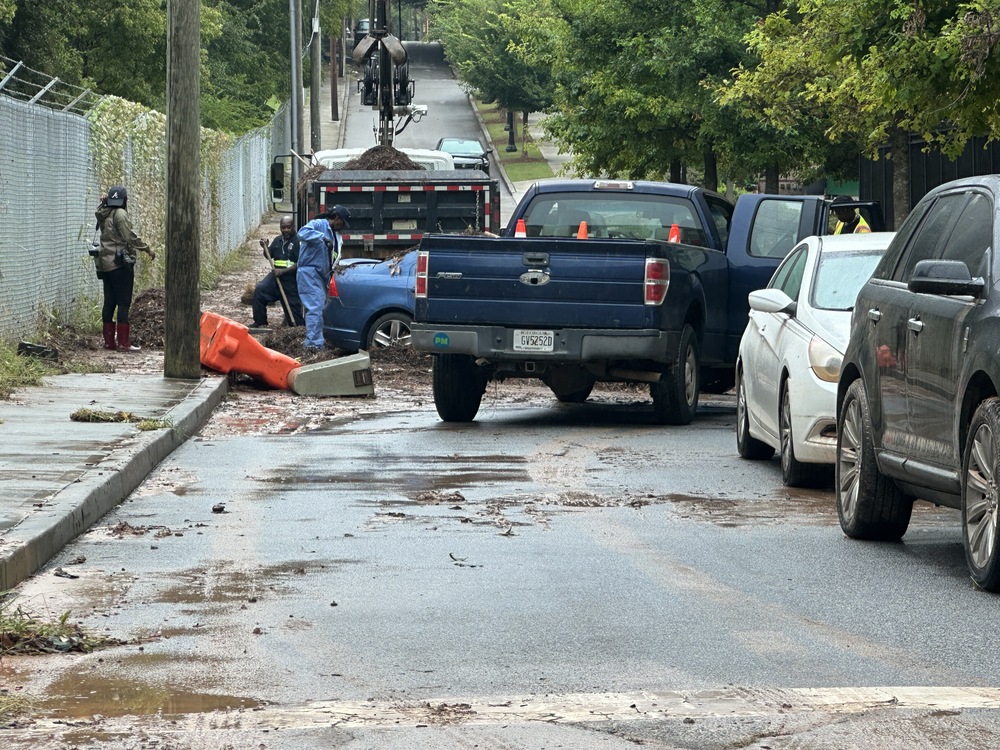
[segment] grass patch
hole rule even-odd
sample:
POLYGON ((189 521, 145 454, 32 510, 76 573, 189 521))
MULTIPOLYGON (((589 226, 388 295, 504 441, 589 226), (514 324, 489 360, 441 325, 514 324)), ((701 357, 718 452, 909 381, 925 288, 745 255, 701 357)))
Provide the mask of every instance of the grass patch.
POLYGON ((13 694, 6 692, 0 692, 0 726, 6 724, 15 718, 28 712, 32 706, 32 701, 26 696, 13 694))
POLYGON ((69 623, 70 611, 65 612, 56 622, 50 622, 33 616, 14 605, 12 596, 8 594, 0 602, 0 655, 30 655, 72 652, 89 653, 93 650, 120 644, 118 640, 91 633, 78 625, 69 623))
POLYGON ((134 423, 139 431, 147 431, 173 427, 172 420, 141 417, 130 412, 120 411, 104 411, 82 408, 69 415, 72 421, 92 423, 96 422, 107 423, 134 423))
POLYGON ((45 376, 58 374, 62 371, 51 362, 33 357, 18 356, 15 344, 0 340, 0 398, 9 399, 12 392, 20 388, 40 385, 45 376))
POLYGON ((503 168, 507 174, 508 178, 513 182, 551 178, 555 176, 549 164, 545 161, 536 162, 515 162, 503 164, 503 168))

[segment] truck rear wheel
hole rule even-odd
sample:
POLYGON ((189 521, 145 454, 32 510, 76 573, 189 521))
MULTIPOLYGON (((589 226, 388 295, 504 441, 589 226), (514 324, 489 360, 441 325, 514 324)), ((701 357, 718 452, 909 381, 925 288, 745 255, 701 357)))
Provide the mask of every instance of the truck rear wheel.
POLYGON ((477 367, 467 355, 439 354, 434 356, 432 372, 432 381, 435 406, 440 418, 446 422, 471 422, 477 414, 487 381, 483 368, 477 367))
POLYGON ((650 392, 657 421, 661 424, 686 425, 693 420, 697 408, 699 393, 699 343, 693 328, 689 325, 685 325, 681 333, 680 344, 668 371, 663 374, 660 381, 650 384, 650 392))

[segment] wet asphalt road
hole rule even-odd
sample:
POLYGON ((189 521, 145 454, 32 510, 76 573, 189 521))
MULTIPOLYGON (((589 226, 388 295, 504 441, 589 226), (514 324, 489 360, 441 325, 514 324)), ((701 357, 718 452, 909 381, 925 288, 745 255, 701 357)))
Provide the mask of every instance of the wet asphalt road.
MULTIPOLYGON (((83 554, 79 581, 40 577, 23 594, 120 637, 148 639, 142 645, 73 659, 50 677, 47 706, 63 718, 167 713, 200 738, 207 711, 266 705, 253 719, 287 723, 280 747, 329 747, 330 734, 286 715, 313 700, 354 707, 355 722, 336 729, 346 747, 472 747, 479 732, 499 732, 482 747, 618 747, 613 731, 663 747, 828 747, 821 744, 780 745, 768 733, 778 721, 791 738, 806 732, 844 732, 842 719, 740 709, 740 720, 717 708, 682 708, 698 716, 694 727, 675 715, 590 724, 599 695, 756 689, 791 707, 790 690, 832 688, 846 704, 858 699, 848 688, 938 686, 980 690, 1000 684, 1000 652, 983 627, 995 619, 996 598, 973 590, 966 575, 955 513, 920 506, 903 544, 865 544, 846 540, 838 529, 831 491, 785 491, 777 462, 749 463, 736 458, 731 401, 715 401, 688 428, 655 427, 647 404, 563 406, 553 401, 540 407, 486 406, 474 425, 445 425, 426 409, 333 423, 295 437, 192 440, 173 454, 125 504, 53 562, 52 568, 83 554), (540 722, 412 718, 387 728, 379 719, 389 708, 557 700, 577 695, 582 719, 556 730, 540 722), (107 531, 123 521, 145 533, 116 538, 107 531)), ((963 747, 990 747, 996 711, 973 713, 963 698, 932 724, 971 722, 970 739, 963 747)), ((865 744, 873 721, 888 722, 883 710, 859 715, 854 747, 919 747, 928 734, 894 731, 906 744, 865 744)), ((911 730, 930 712, 901 707, 892 715, 911 730)), ((241 724, 238 736, 262 737, 241 724)))
MULTIPOLYGON (((583 406, 560 405, 544 393, 521 404, 488 397, 475 424, 444 425, 429 407, 377 402, 382 410, 365 419, 339 418, 294 437, 193 439, 171 455, 127 502, 68 548, 18 592, 25 607, 52 618, 72 609, 72 620, 133 643, 89 655, 3 660, 0 680, 40 695, 42 718, 34 725, 0 732, 4 748, 288 748, 635 748, 991 748, 1000 746, 1000 650, 993 635, 998 599, 971 588, 962 554, 957 513, 920 504, 903 544, 866 544, 848 540, 840 533, 830 489, 790 491, 781 486, 778 462, 750 463, 736 457, 732 398, 704 404, 693 426, 654 426, 648 402, 623 406, 600 394, 583 406), (51 576, 57 565, 80 576, 74 580, 51 576)), ((429 120, 409 127, 397 145, 429 147, 443 134, 477 134, 463 96, 447 72, 416 61, 417 101, 432 106, 429 120)), ((346 146, 361 145, 371 122, 351 111, 346 146)))

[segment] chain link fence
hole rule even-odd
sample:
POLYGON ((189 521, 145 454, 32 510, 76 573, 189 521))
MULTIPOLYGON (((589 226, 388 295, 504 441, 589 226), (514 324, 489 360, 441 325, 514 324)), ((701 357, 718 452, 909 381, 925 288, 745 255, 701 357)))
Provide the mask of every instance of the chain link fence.
MULTIPOLYGON (((66 323, 100 305, 102 289, 87 251, 94 237, 94 213, 103 185, 99 185, 91 147, 91 122, 83 115, 98 102, 58 82, 29 84, 22 79, 27 70, 3 58, 8 73, 0 75, 7 84, 0 86, 0 338, 11 340, 33 334, 50 316, 66 323)), ((276 112, 271 124, 238 139, 225 150, 218 173, 218 188, 202 202, 202 262, 218 261, 240 246, 269 210, 268 166, 275 153, 287 153, 290 144, 287 107, 276 112)), ((130 211, 138 233, 149 241, 143 230, 145 205, 130 211)), ((123 179, 127 187, 131 170, 130 148, 126 149, 123 179)))

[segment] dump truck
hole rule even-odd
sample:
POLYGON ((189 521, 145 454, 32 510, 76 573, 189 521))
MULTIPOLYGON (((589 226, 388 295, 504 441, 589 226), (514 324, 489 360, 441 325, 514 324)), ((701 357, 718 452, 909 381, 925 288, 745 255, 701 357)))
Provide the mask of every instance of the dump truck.
MULTIPOLYGON (((364 156, 376 152, 385 155, 390 147, 381 146, 371 150, 341 149, 319 152, 312 159, 317 163, 303 175, 297 194, 295 217, 296 229, 334 205, 345 205, 351 212, 350 227, 343 235, 342 258, 360 257, 382 259, 417 244, 425 234, 496 233, 501 231, 499 183, 479 170, 455 170, 449 154, 431 150, 405 150, 395 152, 413 164, 414 169, 358 169, 352 165, 385 163, 391 166, 401 162, 364 156)), ((271 182, 276 211, 285 178, 284 157, 276 157, 272 169, 271 182)))

